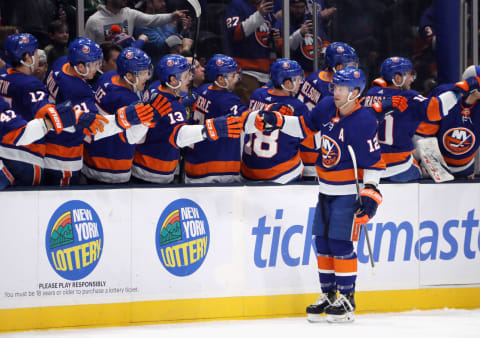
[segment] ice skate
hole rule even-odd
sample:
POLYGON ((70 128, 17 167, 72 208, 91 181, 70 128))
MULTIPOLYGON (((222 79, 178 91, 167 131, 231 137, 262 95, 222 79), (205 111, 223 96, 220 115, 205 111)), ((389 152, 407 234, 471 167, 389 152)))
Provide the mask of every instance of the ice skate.
POLYGON ((318 298, 316 302, 306 308, 307 316, 307 320, 310 322, 319 322, 324 321, 324 317, 321 316, 325 311, 326 308, 335 302, 336 298, 336 290, 333 290, 326 293, 322 293, 318 298))
POLYGON ((356 307, 354 299, 354 292, 345 294, 340 294, 333 304, 329 306, 324 310, 327 315, 326 320, 330 323, 339 323, 354 322, 354 311, 356 307))

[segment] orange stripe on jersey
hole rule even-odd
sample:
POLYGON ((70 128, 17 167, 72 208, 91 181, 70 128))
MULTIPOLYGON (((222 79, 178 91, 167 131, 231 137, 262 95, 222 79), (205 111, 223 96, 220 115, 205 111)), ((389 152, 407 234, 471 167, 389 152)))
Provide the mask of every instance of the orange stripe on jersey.
POLYGON ((440 107, 440 103, 438 99, 434 97, 432 97, 429 104, 427 108, 427 116, 430 121, 439 121, 441 120, 440 107))
POLYGON ((432 124, 425 122, 421 122, 419 126, 416 131, 418 133, 428 136, 435 136, 438 131, 440 127, 439 125, 432 124))
POLYGON ((165 161, 151 157, 147 155, 142 154, 137 151, 134 157, 134 162, 142 166, 156 171, 163 172, 172 172, 177 168, 178 160, 169 161, 165 161))
POLYGON ((46 154, 47 154, 63 158, 74 158, 81 157, 83 153, 83 144, 73 147, 67 147, 55 144, 50 143, 46 143, 46 154))
POLYGON ((244 163, 241 164, 241 171, 244 176, 250 179, 261 180, 269 180, 289 171, 298 165, 300 161, 300 155, 298 152, 293 158, 283 163, 277 165, 271 168, 265 169, 254 169, 246 167, 244 163))
POLYGON ((407 152, 391 153, 382 153, 381 155, 382 159, 386 164, 397 163, 402 162, 408 159, 408 157, 415 151, 413 150, 407 152))
MULTIPOLYGON (((318 166, 316 166, 317 172, 319 178, 326 181, 339 182, 346 182, 353 181, 355 180, 354 169, 334 170, 326 170, 318 166)), ((359 179, 363 179, 363 169, 358 169, 358 171, 359 179)))
POLYGON ((100 157, 92 157, 85 151, 83 155, 85 163, 93 167, 100 169, 104 169, 116 171, 123 171, 130 170, 132 163, 132 159, 115 159, 100 157))
POLYGON ((6 167, 2 167, 2 170, 5 175, 10 182, 12 186, 14 184, 15 180, 13 176, 6 167))
POLYGON ((331 82, 331 78, 330 80, 329 75, 327 71, 320 71, 318 75, 319 79, 321 79, 323 81, 327 82, 331 82))
POLYGON ((470 156, 466 158, 462 159, 453 159, 446 157, 444 157, 444 159, 447 164, 459 166, 464 165, 470 162, 476 154, 477 153, 475 153, 470 156))
POLYGON ((118 134, 118 135, 122 142, 127 143, 128 143, 123 132, 121 133, 118 134))
POLYGON ((305 124, 305 121, 303 115, 302 117, 301 115, 299 119, 302 129, 308 138, 311 135, 313 135, 317 132, 312 130, 305 124))
POLYGON ((23 126, 23 127, 12 131, 4 135, 1 141, 1 142, 5 144, 14 145, 19 136, 23 131, 25 128, 25 126, 23 126))
POLYGON ((233 41, 239 41, 243 39, 244 38, 244 34, 243 29, 241 24, 240 24, 235 27, 233 37, 233 41))
POLYGON ((19 147, 22 148, 26 148, 30 150, 32 152, 36 154, 40 154, 40 155, 44 156, 46 151, 46 147, 45 144, 31 144, 29 145, 19 147))
POLYGON ((235 58, 239 66, 243 69, 250 69, 264 71, 262 72, 268 73, 271 65, 273 61, 269 59, 247 59, 235 58))
POLYGON ((33 166, 34 174, 34 178, 32 184, 34 186, 39 185, 41 181, 41 168, 39 166, 35 165, 33 166))
POLYGON ((183 123, 174 127, 174 128, 171 134, 170 133, 169 141, 171 145, 178 149, 178 147, 176 143, 176 139, 175 139, 177 135, 178 129, 182 126, 187 124, 183 123))
POLYGON ((72 177, 72 172, 70 171, 63 171, 63 176, 61 181, 60 186, 68 186, 70 182, 70 178, 72 177))
POLYGON ((376 85, 382 87, 382 88, 386 88, 387 86, 387 82, 382 78, 377 78, 373 80, 371 85, 374 86, 376 85))
POLYGON ((301 158, 303 163, 308 163, 315 164, 319 155, 319 153, 317 152, 311 151, 301 151, 300 154, 301 158))
POLYGON ((340 259, 334 258, 334 269, 336 273, 349 273, 353 274, 357 272, 357 258, 349 259, 340 259))
POLYGON ((328 256, 318 255, 317 257, 317 261, 318 269, 325 270, 334 270, 334 260, 332 256, 328 256))
POLYGON ((315 143, 314 139, 314 135, 310 135, 308 136, 300 143, 304 146, 311 149, 314 149, 315 143))
POLYGON ((195 164, 187 162, 185 164, 185 170, 188 175, 197 176, 203 176, 208 174, 217 173, 239 173, 240 169, 240 161, 212 161, 208 162, 199 164, 195 164))
POLYGON ((385 169, 386 167, 385 161, 381 158, 378 162, 373 165, 372 168, 385 169))

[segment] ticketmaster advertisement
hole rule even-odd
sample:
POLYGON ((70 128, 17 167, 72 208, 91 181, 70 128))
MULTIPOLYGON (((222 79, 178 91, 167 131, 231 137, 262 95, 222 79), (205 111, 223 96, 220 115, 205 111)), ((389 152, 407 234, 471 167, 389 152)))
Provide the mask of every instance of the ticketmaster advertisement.
MULTIPOLYGON (((318 190, 316 185, 152 188, 1 192, 2 224, 0 228, 0 272, 0 309, 66 305, 117 303, 159 300, 319 293, 316 255, 311 231, 318 190)), ((453 285, 472 285, 480 283, 480 237, 479 226, 480 184, 409 184, 380 186, 384 199, 376 217, 367 226, 375 263, 375 274, 372 274, 364 230, 357 245, 359 265, 357 287, 358 291, 413 289, 453 285)))

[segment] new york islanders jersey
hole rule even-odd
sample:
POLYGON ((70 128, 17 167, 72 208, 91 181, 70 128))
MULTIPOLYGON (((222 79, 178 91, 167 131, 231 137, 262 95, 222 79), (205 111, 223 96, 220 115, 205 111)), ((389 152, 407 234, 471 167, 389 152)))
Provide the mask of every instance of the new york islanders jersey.
POLYGON ((330 80, 328 78, 328 71, 319 70, 321 71, 314 72, 307 77, 300 90, 297 96, 299 100, 305 104, 310 111, 313 109, 322 98, 333 95, 329 89, 330 80))
MULTIPOLYGON (((84 165, 82 171, 88 178, 99 181, 109 183, 124 183, 129 181, 131 174, 131 170, 133 158, 135 151, 135 144, 130 144, 127 140, 125 131, 90 143, 86 143, 84 147, 84 165)), ((106 73, 99 78, 95 98, 97 107, 100 114, 104 115, 115 114, 118 109, 128 105, 139 100, 138 96, 131 90, 123 86, 119 83, 119 75, 112 76, 112 73, 106 73)))
MULTIPOLYGON (((187 148, 185 162, 186 182, 205 183, 217 182, 224 183, 240 181, 240 170, 241 150, 240 139, 227 138, 223 138, 214 142, 207 140, 197 143, 187 148)), ((228 91, 214 89, 212 84, 206 84, 198 89, 199 95, 195 104, 192 120, 192 124, 197 124, 204 125, 206 119, 219 117, 227 115, 234 115, 239 116, 247 109, 236 95, 228 91)))
MULTIPOLYGON (((480 145, 479 141, 480 133, 480 105, 478 101, 472 105, 467 105, 464 99, 459 97, 457 104, 451 108, 447 115, 441 121, 422 125, 416 133, 425 136, 436 136, 440 151, 444 159, 448 166, 449 171, 456 177, 465 177, 472 174, 474 170, 475 155, 480 145)), ((433 90, 431 95, 436 96, 452 89, 452 85, 441 85, 433 90)))
MULTIPOLYGON (((0 95, 16 113, 21 115, 27 122, 37 117, 42 117, 46 113, 47 109, 53 106, 48 100, 48 92, 44 85, 34 76, 21 73, 9 68, 4 74, 0 75, 0 95)), ((45 152, 44 137, 33 144, 28 146, 31 152, 39 156, 44 156, 45 152)))
MULTIPOLYGON (((303 165, 300 158, 299 147, 303 139, 291 136, 280 132, 280 130, 276 130, 271 132, 257 132, 247 135, 246 134, 241 166, 241 172, 244 177, 250 180, 263 181, 270 181, 284 184, 301 177, 303 169, 303 165)), ((276 95, 272 89, 263 87, 258 89, 252 94, 249 105, 249 109, 253 111, 258 110, 264 110, 270 103, 280 103, 294 107, 294 116, 301 116, 308 110, 297 98, 290 96, 284 96, 276 95)))
POLYGON ((275 23, 275 20, 272 14, 268 14, 264 17, 261 17, 256 8, 244 0, 233 0, 230 4, 226 12, 225 17, 228 38, 227 40, 230 44, 230 50, 229 54, 235 59, 240 67, 247 73, 251 71, 268 74, 271 65, 274 60, 270 56, 271 50, 270 33, 275 23))
POLYGON ((2 99, 0 99, 0 156, 3 160, 5 165, 2 170, 12 185, 37 185, 41 183, 43 162, 43 157, 23 146, 43 137, 47 131, 43 120, 39 119, 32 121, 29 129, 27 129, 27 123, 21 115, 16 113, 13 109, 10 109, 7 103, 2 99))
POLYGON ((305 134, 311 134, 315 132, 320 132, 320 155, 317 161, 317 169, 321 193, 328 195, 345 195, 356 194, 355 176, 352 160, 348 150, 348 145, 351 145, 355 152, 357 162, 359 182, 363 181, 365 170, 384 171, 385 165, 381 158, 380 147, 377 137, 377 122, 372 113, 358 103, 354 110, 347 116, 340 115, 334 101, 333 96, 328 96, 319 102, 313 111, 305 114, 303 127, 305 134))
POLYGON ((157 183, 169 183, 173 182, 175 172, 179 161, 180 151, 176 143, 177 136, 179 129, 187 123, 186 112, 185 108, 174 95, 162 91, 161 86, 159 81, 155 81, 148 89, 145 99, 153 97, 154 93, 159 93, 165 97, 171 105, 172 111, 158 119, 154 128, 150 128, 146 135, 145 140, 137 145, 133 162, 132 171, 133 176, 145 181, 157 183))
MULTIPOLYGON (((58 135, 55 131, 50 131, 46 136, 46 145, 45 164, 47 184, 60 185, 70 185, 73 176, 74 182, 83 166, 83 142, 85 135, 82 130, 77 130, 73 132, 64 131, 58 135)), ((89 113, 97 113, 97 109, 93 90, 89 84, 83 79, 68 71, 69 62, 65 56, 58 59, 53 65, 46 78, 46 85, 49 91, 50 96, 50 100, 58 104, 66 101, 70 101, 72 106, 89 113)))
POLYGON ((410 168, 414 162, 412 154, 415 149, 412 138, 422 121, 436 120, 441 118, 440 107, 436 104, 429 99, 412 90, 406 91, 393 88, 386 88, 379 86, 375 86, 368 91, 363 102, 365 107, 370 107, 376 102, 381 102, 384 98, 398 95, 407 98, 408 107, 405 111, 401 112, 396 109, 390 109, 390 111, 383 112, 379 117, 378 135, 382 153, 382 158, 386 164, 387 168, 382 176, 387 178, 404 172, 410 168))

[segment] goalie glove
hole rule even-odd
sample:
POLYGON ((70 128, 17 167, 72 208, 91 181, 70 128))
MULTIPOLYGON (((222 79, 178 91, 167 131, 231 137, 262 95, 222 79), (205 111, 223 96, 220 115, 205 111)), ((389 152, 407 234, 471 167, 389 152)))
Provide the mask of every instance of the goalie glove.
POLYGON ((116 122, 118 126, 124 130, 128 129, 133 125, 143 124, 148 127, 154 126, 152 120, 154 116, 153 109, 149 104, 144 104, 140 102, 136 102, 124 107, 119 108, 116 113, 116 122))
POLYGON ((354 222, 355 225, 362 225, 368 223, 375 215, 378 207, 382 202, 383 198, 381 193, 375 186, 370 184, 366 184, 364 189, 360 190, 360 194, 361 204, 359 199, 356 201, 356 205, 357 211, 355 215, 354 222))
POLYGON ((456 91, 462 93, 460 94, 465 94, 469 95, 472 91, 478 90, 480 87, 480 77, 476 76, 471 76, 473 77, 470 77, 465 80, 455 83, 455 87, 456 91))
POLYGON ((374 103, 372 107, 378 113, 385 113, 388 109, 393 108, 399 110, 400 112, 404 112, 408 107, 408 99, 403 96, 394 96, 388 97, 384 99, 381 101, 374 103))
POLYGON ((243 120, 241 117, 231 116, 223 116, 218 118, 210 119, 205 120, 205 132, 207 138, 211 141, 217 141, 220 137, 239 138, 243 130, 243 120))

